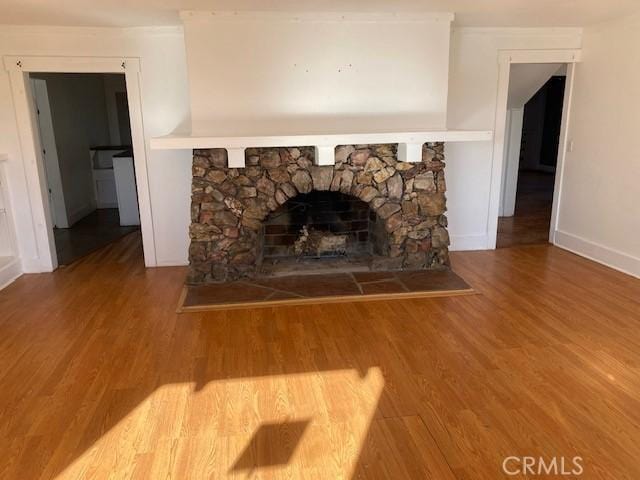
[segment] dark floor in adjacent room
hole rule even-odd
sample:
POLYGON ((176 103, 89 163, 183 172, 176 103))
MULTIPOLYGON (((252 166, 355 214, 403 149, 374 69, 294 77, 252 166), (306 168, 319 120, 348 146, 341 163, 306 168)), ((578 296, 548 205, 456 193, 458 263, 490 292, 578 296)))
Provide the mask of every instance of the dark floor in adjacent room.
POLYGON ((514 217, 499 217, 497 247, 502 248, 519 245, 538 244, 548 243, 553 198, 555 174, 536 171, 520 171, 518 177, 517 194, 515 212, 514 217))
POLYGON ((134 231, 139 230, 139 226, 120 226, 119 214, 118 209, 100 209, 96 210, 79 221, 70 228, 66 229, 55 228, 54 233, 58 264, 62 266, 70 264, 82 257, 134 231))

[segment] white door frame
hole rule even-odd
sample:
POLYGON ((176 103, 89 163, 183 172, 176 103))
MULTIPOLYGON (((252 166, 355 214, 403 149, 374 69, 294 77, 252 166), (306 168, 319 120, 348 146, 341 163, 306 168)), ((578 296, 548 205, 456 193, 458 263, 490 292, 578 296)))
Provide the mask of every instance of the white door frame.
POLYGON ((489 249, 496 248, 498 221, 502 188, 507 109, 511 65, 526 63, 559 63, 568 64, 566 85, 565 90, 555 183, 550 230, 550 242, 554 241, 554 233, 557 227, 559 205, 560 207, 562 179, 564 172, 564 161, 567 149, 568 131, 571 102, 575 72, 575 64, 581 60, 581 49, 560 49, 556 50, 500 50, 498 56, 499 71, 492 160, 489 213, 487 231, 489 249))
POLYGON ((62 57, 40 56, 4 56, 4 68, 9 72, 24 169, 31 206, 31 212, 38 253, 37 265, 30 266, 32 271, 53 271, 57 266, 57 259, 49 210, 48 194, 40 143, 29 77, 30 72, 53 73, 124 73, 125 77, 131 124, 132 142, 134 157, 145 265, 149 267, 157 265, 148 176, 146 144, 143 125, 140 68, 140 59, 128 57, 62 57))

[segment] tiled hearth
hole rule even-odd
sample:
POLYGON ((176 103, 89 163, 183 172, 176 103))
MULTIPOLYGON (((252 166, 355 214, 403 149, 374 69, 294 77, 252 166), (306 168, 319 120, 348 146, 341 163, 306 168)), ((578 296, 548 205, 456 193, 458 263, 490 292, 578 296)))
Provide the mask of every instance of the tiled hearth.
POLYGON ((302 304, 320 300, 330 302, 345 300, 351 301, 405 297, 444 296, 474 294, 473 290, 463 280, 450 270, 435 270, 412 271, 336 273, 321 275, 294 275, 278 277, 257 278, 219 284, 187 285, 181 307, 181 311, 194 311, 263 305, 292 304, 302 304))

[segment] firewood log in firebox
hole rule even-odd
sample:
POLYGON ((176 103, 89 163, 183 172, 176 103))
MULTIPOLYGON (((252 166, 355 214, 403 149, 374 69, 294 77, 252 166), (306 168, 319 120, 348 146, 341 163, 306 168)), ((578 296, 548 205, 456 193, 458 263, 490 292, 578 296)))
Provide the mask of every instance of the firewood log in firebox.
POLYGON ((300 235, 294 244, 294 251, 297 256, 320 256, 343 255, 347 253, 347 242, 348 236, 325 231, 317 230, 313 228, 309 229, 305 225, 301 230, 300 235))

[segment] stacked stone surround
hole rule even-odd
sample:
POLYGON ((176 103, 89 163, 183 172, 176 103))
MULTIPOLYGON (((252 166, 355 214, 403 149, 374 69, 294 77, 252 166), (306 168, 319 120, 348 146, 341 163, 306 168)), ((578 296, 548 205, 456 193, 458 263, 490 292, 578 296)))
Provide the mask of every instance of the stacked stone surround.
POLYGON ((337 191, 357 197, 367 203, 383 223, 387 236, 387 252, 372 259, 372 270, 409 270, 442 268, 448 265, 449 238, 445 208, 444 150, 442 143, 424 144, 422 163, 409 163, 397 161, 396 145, 347 145, 336 148, 335 166, 314 166, 314 151, 312 147, 246 149, 246 168, 227 168, 226 150, 222 149, 194 150, 190 236, 190 283, 230 281, 255 275, 261 261, 262 235, 263 222, 271 212, 298 194, 318 190, 337 191))

